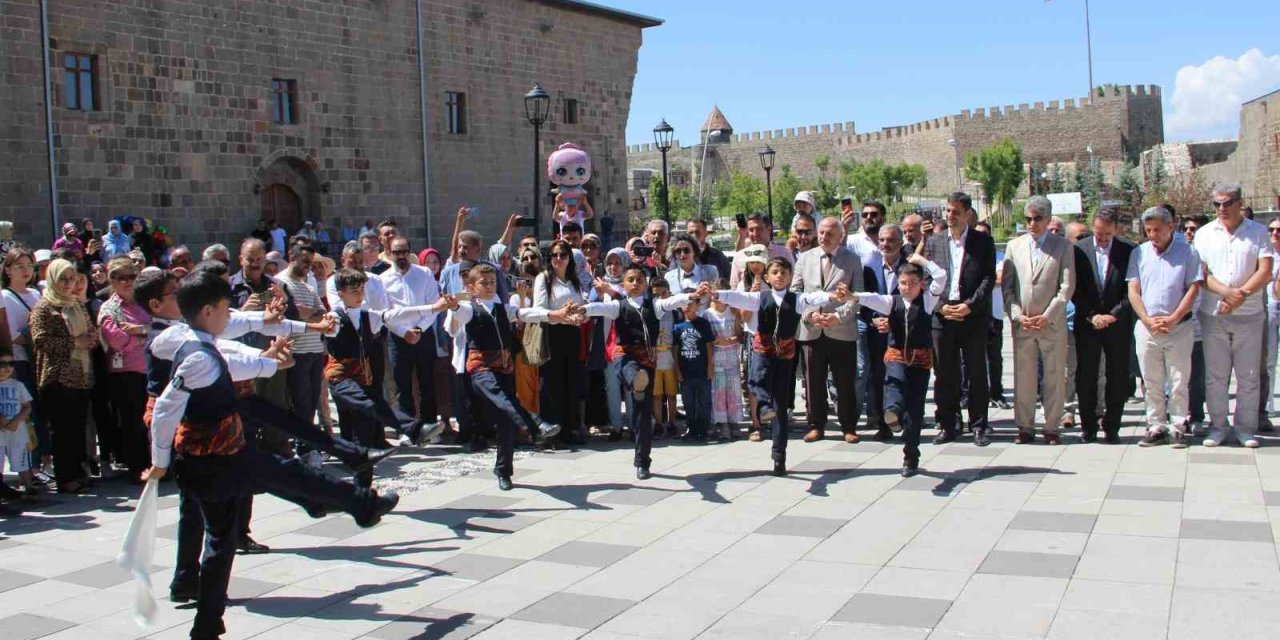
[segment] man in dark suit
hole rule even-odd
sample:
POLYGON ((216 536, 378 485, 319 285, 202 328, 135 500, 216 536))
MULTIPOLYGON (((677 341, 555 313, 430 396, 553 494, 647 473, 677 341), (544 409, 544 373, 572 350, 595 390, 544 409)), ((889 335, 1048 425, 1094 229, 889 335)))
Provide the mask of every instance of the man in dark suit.
MULTIPOLYGON (((864 306, 859 309, 859 316, 867 328, 866 335, 868 362, 866 400, 868 425, 878 428, 874 439, 882 442, 892 440, 892 431, 883 424, 882 416, 884 409, 883 400, 885 377, 884 355, 888 344, 888 319, 886 315, 864 306)), ((870 256, 864 268, 863 283, 868 292, 880 294, 897 294, 897 271, 906 262, 911 252, 904 246, 904 232, 898 224, 882 225, 877 232, 878 252, 870 256)))
POLYGON ((987 320, 990 316, 991 294, 995 279, 995 246, 991 236, 970 229, 972 200, 966 193, 956 192, 948 197, 945 210, 946 232, 926 238, 925 257, 947 271, 949 288, 933 315, 935 362, 935 393, 936 417, 939 431, 934 444, 943 444, 957 440, 963 365, 970 381, 967 413, 977 446, 989 445, 988 407, 989 393, 986 365, 987 320))
POLYGON ((1072 299, 1075 308, 1074 323, 1077 362, 1075 383, 1081 420, 1082 438, 1087 442, 1094 442, 1098 431, 1098 379, 1101 355, 1105 353, 1105 415, 1101 426, 1107 443, 1119 443, 1119 429, 1128 391, 1129 368, 1133 317, 1128 298, 1127 270, 1134 244, 1116 236, 1118 218, 1115 210, 1103 209, 1095 217, 1092 224, 1093 235, 1078 242, 1076 246, 1076 286, 1072 299))

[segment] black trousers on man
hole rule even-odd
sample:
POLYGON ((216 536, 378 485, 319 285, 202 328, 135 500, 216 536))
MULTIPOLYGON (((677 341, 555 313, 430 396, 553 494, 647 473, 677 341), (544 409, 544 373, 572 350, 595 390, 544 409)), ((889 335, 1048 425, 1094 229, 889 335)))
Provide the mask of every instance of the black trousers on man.
POLYGON ((857 352, 856 342, 837 340, 824 335, 815 340, 801 343, 806 369, 805 380, 808 406, 807 411, 808 422, 811 429, 823 429, 828 419, 829 410, 827 392, 828 372, 833 380, 837 393, 837 418, 844 433, 856 432, 858 413, 856 392, 857 352))
POLYGON ((403 413, 415 416, 420 423, 433 423, 439 420, 434 383, 434 370, 437 357, 434 329, 423 332, 416 344, 410 344, 401 337, 392 335, 388 356, 395 380, 397 405, 403 413), (414 381, 415 373, 419 400, 416 408, 414 400, 414 381))
POLYGON ((883 430, 883 416, 886 405, 885 395, 886 391, 886 365, 884 361, 884 355, 887 349, 887 334, 880 333, 873 324, 868 326, 868 330, 866 334, 867 354, 867 377, 866 384, 867 396, 866 401, 868 425, 880 425, 883 430))
POLYGON ((956 434, 960 415, 963 371, 969 382, 967 405, 970 426, 975 430, 988 428, 988 411, 989 393, 986 360, 988 340, 985 314, 974 312, 961 321, 954 321, 934 319, 933 337, 935 348, 935 384, 934 393, 936 408, 935 416, 939 430, 952 435, 956 434))
MULTIPOLYGON (((321 398, 324 365, 326 357, 324 353, 296 353, 293 355, 295 362, 294 366, 286 370, 289 400, 292 413, 305 424, 312 425, 312 430, 323 431, 315 426, 316 414, 321 398)), ((304 440, 296 443, 296 448, 300 454, 311 450, 304 440)))
POLYGON ((1120 428, 1126 401, 1129 396, 1128 385, 1131 379, 1129 373, 1131 324, 1118 321, 1101 332, 1077 317, 1075 335, 1077 364, 1075 372, 1075 382, 1082 433, 1087 436, 1096 436, 1099 418, 1096 414, 1098 405, 1097 390, 1101 356, 1105 353, 1105 421, 1101 426, 1105 434, 1118 434, 1120 428))

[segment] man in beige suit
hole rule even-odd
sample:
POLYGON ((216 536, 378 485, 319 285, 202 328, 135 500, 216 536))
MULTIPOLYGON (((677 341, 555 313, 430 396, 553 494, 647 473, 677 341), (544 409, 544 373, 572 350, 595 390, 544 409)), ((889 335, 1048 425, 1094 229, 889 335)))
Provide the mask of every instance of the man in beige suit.
MULTIPOLYGON (((807 443, 822 439, 828 415, 827 384, 828 374, 832 377, 836 391, 837 415, 846 443, 857 443, 856 355, 858 335, 856 302, 828 304, 803 316, 796 335, 804 356, 809 431, 804 438, 807 443)), ((822 220, 818 227, 819 246, 800 255, 795 264, 791 290, 797 293, 832 292, 842 282, 851 291, 863 291, 863 268, 858 254, 844 245, 845 231, 840 218, 830 217, 822 220)))
POLYGON ((1015 421, 1019 431, 1015 444, 1033 443, 1038 363, 1043 360, 1043 380, 1044 438, 1048 445, 1062 444, 1059 432, 1064 405, 1067 335, 1065 310, 1074 290, 1074 248, 1064 237, 1047 232, 1053 209, 1050 201, 1042 196, 1034 196, 1027 203, 1025 213, 1028 232, 1009 242, 1003 267, 1002 288, 1005 307, 1013 328, 1015 388, 1015 421))

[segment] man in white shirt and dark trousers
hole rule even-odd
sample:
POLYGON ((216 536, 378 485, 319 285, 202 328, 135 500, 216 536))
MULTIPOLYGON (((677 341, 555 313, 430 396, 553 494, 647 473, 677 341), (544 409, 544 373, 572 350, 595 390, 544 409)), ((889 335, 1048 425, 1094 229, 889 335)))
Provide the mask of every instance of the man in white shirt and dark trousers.
POLYGON ((1206 396, 1211 424, 1204 446, 1216 446, 1222 443, 1233 427, 1238 441, 1245 447, 1255 448, 1261 445, 1255 437, 1258 424, 1259 378, 1264 329, 1267 321, 1263 288, 1269 285, 1274 258, 1267 231, 1263 225, 1244 217, 1242 191, 1239 185, 1217 185, 1212 196, 1217 218, 1200 229, 1195 237, 1194 246, 1202 262, 1205 277, 1200 316, 1206 361, 1206 396), (1236 405, 1233 425, 1228 419, 1228 384, 1233 374, 1237 382, 1236 405))
MULTIPOLYGON (((396 386, 397 403, 401 412, 418 417, 418 428, 402 437, 402 444, 418 443, 424 424, 429 432, 436 432, 438 417, 434 381, 436 350, 434 322, 419 321, 411 326, 390 326, 392 337, 389 356, 396 386), (413 388, 416 373, 420 404, 415 411, 413 388)), ((434 304, 440 295, 436 280, 426 268, 411 263, 408 239, 400 236, 391 241, 392 267, 380 275, 389 303, 393 307, 408 307, 434 304)))

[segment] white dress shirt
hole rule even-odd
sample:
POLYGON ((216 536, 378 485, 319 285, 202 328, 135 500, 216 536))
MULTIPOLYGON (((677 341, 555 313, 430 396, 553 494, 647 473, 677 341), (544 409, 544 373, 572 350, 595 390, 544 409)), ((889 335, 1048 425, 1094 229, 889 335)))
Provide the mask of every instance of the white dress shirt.
MULTIPOLYGON (((172 378, 173 382, 166 387, 155 403, 151 426, 151 449, 152 465, 167 469, 171 464, 173 442, 179 425, 185 413, 190 391, 212 386, 222 374, 217 358, 201 350, 191 355, 178 364, 172 378)), ((153 352, 160 357, 173 358, 183 343, 195 339, 216 346, 222 354, 224 348, 234 348, 231 341, 219 341, 209 334, 183 325, 174 325, 160 334, 152 344, 153 350, 158 344, 163 345, 176 344, 172 352, 153 352)), ((260 362, 251 369, 259 375, 251 377, 268 377, 276 372, 275 361, 259 357, 260 362)), ((224 354, 223 358, 234 381, 237 375, 244 375, 250 372, 248 368, 233 367, 234 358, 228 358, 224 354)))
POLYGON ((1095 240, 1094 252, 1095 270, 1096 270, 1095 277, 1098 283, 1099 287, 1102 287, 1105 281, 1106 273, 1109 266, 1109 253, 1111 246, 1110 244, 1104 247, 1098 245, 1095 240))
MULTIPOLYGON (((966 225, 958 240, 948 229, 947 237, 951 263, 951 269, 958 272, 961 268, 965 254, 965 243, 970 229, 966 225)), ((957 300, 961 299, 960 292, 960 278, 953 278, 950 283, 947 296, 949 300, 957 300)))
MULTIPOLYGON (((378 310, 367 309, 363 306, 353 311, 348 309, 343 302, 339 299, 327 315, 338 321, 338 311, 346 311, 355 329, 359 332, 362 310, 368 319, 371 333, 377 334, 384 325, 394 334, 401 337, 413 327, 433 324, 438 313, 429 305, 424 305, 378 310)), ((335 322, 334 328, 324 336, 332 338, 337 336, 341 326, 335 322)))
MULTIPOLYGON (((1217 219, 1204 226, 1195 234, 1194 247, 1202 263, 1206 276, 1211 276, 1227 287, 1240 287, 1248 281, 1256 271, 1260 260, 1273 259, 1275 255, 1270 243, 1268 231, 1265 226, 1253 220, 1243 219, 1233 233, 1228 231, 1217 219)), ((1241 306, 1232 311, 1232 316, 1244 316, 1264 312, 1264 297, 1255 292, 1241 306)), ((1217 315, 1221 296, 1209 290, 1207 286, 1201 292, 1201 310, 1217 315)))
MULTIPOLYGON (((365 284, 365 298, 362 308, 369 310, 382 310, 390 307, 384 284, 378 275, 367 273, 368 278, 365 284)), ((325 295, 331 309, 336 308, 340 300, 336 287, 336 276, 331 276, 325 283, 325 295)))
POLYGON ((848 236, 845 243, 847 247, 857 253, 863 266, 868 263, 874 255, 878 254, 878 244, 876 240, 867 236, 864 230, 859 229, 859 231, 848 236))
MULTIPOLYGON (((440 298, 439 286, 430 271, 424 267, 410 264, 407 272, 401 274, 394 265, 378 276, 384 287, 389 307, 413 307, 433 304, 440 298)), ((419 328, 425 331, 430 330, 433 326, 432 322, 419 321, 409 328, 419 328)))
MULTIPOLYGON (((936 307, 942 293, 947 290, 948 273, 944 269, 930 261, 924 267, 932 280, 928 288, 924 291, 923 307, 925 314, 931 314, 936 307)), ((859 303, 887 316, 891 311, 895 294, 885 294, 858 292, 857 297, 859 303)))

